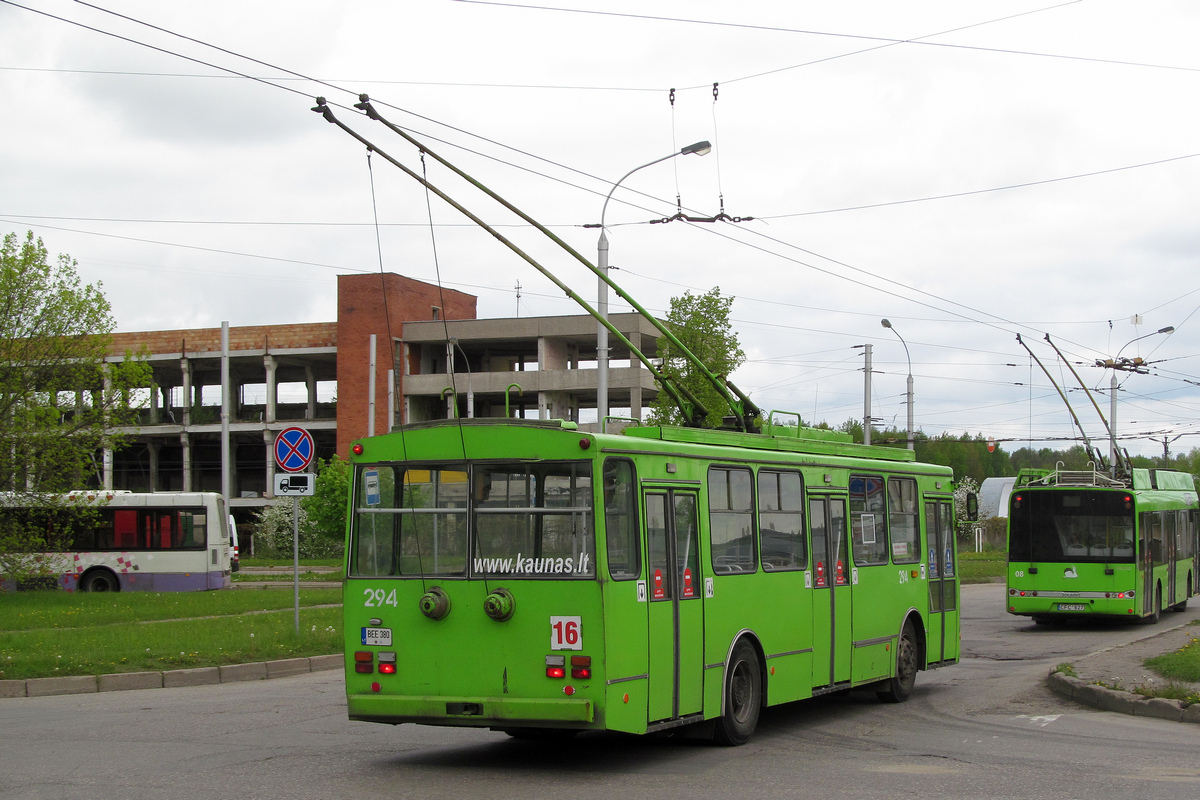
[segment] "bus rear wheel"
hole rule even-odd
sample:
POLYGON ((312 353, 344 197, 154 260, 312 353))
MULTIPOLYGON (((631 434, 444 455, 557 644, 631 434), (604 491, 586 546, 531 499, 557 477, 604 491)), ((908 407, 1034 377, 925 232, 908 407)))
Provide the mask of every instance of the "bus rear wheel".
POLYGON ((717 743, 728 746, 736 746, 744 744, 748 741, 756 728, 762 701, 762 675, 757 655, 753 647, 743 639, 734 648, 727 672, 723 712, 716 722, 713 736, 717 743))
POLYGON ((895 675, 885 682, 885 688, 877 692, 879 699, 885 702, 898 703, 907 700, 914 688, 918 669, 919 648, 911 621, 906 621, 897 647, 895 675))
POLYGON ((80 590, 87 592, 118 592, 120 589, 119 582, 114 574, 104 569, 98 569, 86 574, 80 582, 80 590))

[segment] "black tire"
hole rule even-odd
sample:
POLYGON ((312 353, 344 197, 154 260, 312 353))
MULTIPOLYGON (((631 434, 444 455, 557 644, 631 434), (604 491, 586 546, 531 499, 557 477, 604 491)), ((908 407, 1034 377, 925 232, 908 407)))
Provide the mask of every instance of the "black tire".
POLYGON ((886 688, 877 692, 879 699, 885 702, 896 703, 904 702, 911 695, 919 668, 919 657, 920 651, 912 621, 906 621, 897 647, 895 675, 883 683, 886 688))
POLYGON ((96 569, 84 575, 79 586, 80 590, 86 592, 120 592, 120 585, 118 579, 114 574, 104 569, 96 569))
POLYGON ((715 742, 727 746, 738 746, 746 743, 755 731, 759 717, 763 694, 763 684, 761 667, 754 647, 743 638, 734 648, 726 673, 723 713, 716 721, 713 736, 715 742))

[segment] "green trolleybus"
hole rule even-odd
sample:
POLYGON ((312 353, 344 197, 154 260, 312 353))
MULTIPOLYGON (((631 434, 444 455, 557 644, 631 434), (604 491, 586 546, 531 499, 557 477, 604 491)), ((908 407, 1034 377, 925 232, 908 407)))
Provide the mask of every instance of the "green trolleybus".
POLYGON ((346 683, 350 719, 376 722, 485 727, 520 735, 599 730, 645 733, 704 722, 722 744, 743 744, 755 729, 761 708, 851 688, 873 689, 886 701, 901 702, 911 694, 918 670, 956 663, 960 654, 959 584, 956 567, 951 469, 917 462, 909 450, 855 444, 843 433, 766 423, 759 432, 632 426, 617 435, 582 432, 573 422, 501 418, 441 420, 414 424, 355 443, 345 581, 346 683))
POLYGON ((1137 618, 1156 623, 1164 607, 1183 610, 1196 589, 1197 495, 1191 474, 1164 470, 1132 469, 1111 477, 1094 469, 1071 471, 1060 469, 1052 471, 1022 471, 1011 494, 1008 529, 1007 606, 1010 614, 1030 616, 1037 623, 1096 615, 1137 618))

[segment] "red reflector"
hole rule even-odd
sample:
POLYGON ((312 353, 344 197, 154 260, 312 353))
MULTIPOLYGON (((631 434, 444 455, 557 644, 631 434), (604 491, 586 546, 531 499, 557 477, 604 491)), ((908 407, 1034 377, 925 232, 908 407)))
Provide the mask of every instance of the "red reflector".
POLYGON ((373 653, 366 651, 356 651, 354 655, 356 662, 373 662, 373 653))
POLYGON ((381 692, 381 686, 378 682, 374 682, 370 685, 373 692, 381 692))
POLYGON ((587 667, 573 667, 571 673, 573 679, 587 679, 591 677, 591 670, 587 667))
POLYGON ((394 674, 396 671, 396 665, 391 663, 380 663, 378 670, 381 674, 394 674))
POLYGON ((562 667, 546 667, 546 676, 550 678, 565 678, 565 669, 562 667))

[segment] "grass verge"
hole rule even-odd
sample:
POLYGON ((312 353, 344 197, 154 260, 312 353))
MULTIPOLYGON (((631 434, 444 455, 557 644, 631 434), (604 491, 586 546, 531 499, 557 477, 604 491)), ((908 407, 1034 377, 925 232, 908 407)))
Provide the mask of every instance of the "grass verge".
POLYGON ((312 607, 341 601, 341 590, 301 590, 300 633, 295 632, 291 593, 231 592, 94 594, 34 591, 0 598, 0 680, 161 670, 234 664, 341 652, 341 607, 312 607))
POLYGON ((1006 577, 1007 565, 1007 560, 1004 553, 983 551, 979 553, 965 552, 959 552, 959 574, 961 582, 967 584, 992 582, 996 579, 1002 580, 1006 577))
MULTIPOLYGON (((292 582, 293 578, 291 570, 272 574, 247 574, 243 572, 236 572, 232 574, 233 583, 274 582, 292 582)), ((323 572, 301 571, 299 578, 302 583, 306 581, 343 581, 342 571, 332 572, 323 572)))
POLYGON ((1151 658, 1145 661, 1144 665, 1166 678, 1174 680, 1200 684, 1200 636, 1193 636, 1187 645, 1174 652, 1151 658))

